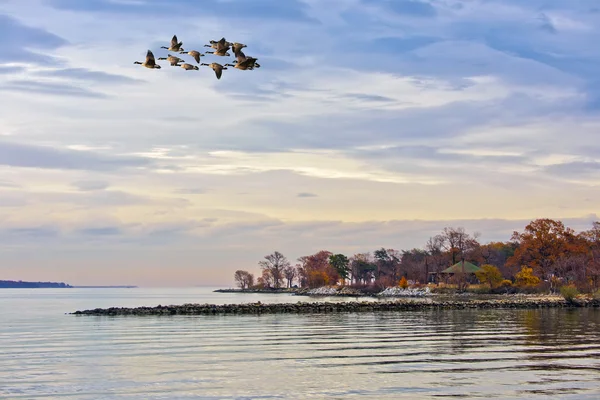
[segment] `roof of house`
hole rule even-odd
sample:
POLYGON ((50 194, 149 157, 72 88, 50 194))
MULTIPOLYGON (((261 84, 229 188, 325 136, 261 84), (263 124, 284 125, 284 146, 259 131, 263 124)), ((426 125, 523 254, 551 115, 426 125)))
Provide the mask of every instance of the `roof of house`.
MULTIPOLYGON (((459 262, 448 268, 442 271, 442 273, 462 273, 462 261, 459 261, 459 262)), ((467 273, 474 273, 480 271, 480 268, 473 264, 467 261, 464 261, 464 272, 467 273)))

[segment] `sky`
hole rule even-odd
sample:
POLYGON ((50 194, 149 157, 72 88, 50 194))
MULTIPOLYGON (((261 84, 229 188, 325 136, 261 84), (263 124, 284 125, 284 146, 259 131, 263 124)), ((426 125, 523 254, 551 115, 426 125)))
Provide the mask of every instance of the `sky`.
MULTIPOLYGON (((258 260, 277 249, 292 261, 323 249, 350 255, 384 247, 402 250, 421 246, 448 225, 480 233, 482 241, 505 240, 535 218, 558 218, 577 231, 589 229, 600 213, 600 4, 595 0, 168 0, 0 0, 0 279, 64 281, 74 285, 233 286, 233 274, 238 268, 258 273, 258 260), (250 72, 229 68, 218 81, 212 70, 185 71, 160 61, 162 70, 150 70, 132 62, 143 61, 148 48, 161 58, 174 33, 186 49, 209 50, 202 45, 221 38, 248 44, 244 54, 257 57, 261 67, 250 72)), ((233 57, 205 56, 201 62, 231 62, 233 57)))

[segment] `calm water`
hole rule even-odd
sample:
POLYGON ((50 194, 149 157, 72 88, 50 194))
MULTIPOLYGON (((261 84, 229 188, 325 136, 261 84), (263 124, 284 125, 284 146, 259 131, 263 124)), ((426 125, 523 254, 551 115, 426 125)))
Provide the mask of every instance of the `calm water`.
POLYGON ((95 307, 180 304, 186 302, 215 303, 305 301, 305 297, 282 295, 249 295, 213 293, 208 289, 0 289, 0 398, 141 399, 306 399, 310 398, 433 399, 448 397, 519 399, 600 399, 600 310, 490 310, 320 315, 109 317, 71 316, 63 313, 95 307))

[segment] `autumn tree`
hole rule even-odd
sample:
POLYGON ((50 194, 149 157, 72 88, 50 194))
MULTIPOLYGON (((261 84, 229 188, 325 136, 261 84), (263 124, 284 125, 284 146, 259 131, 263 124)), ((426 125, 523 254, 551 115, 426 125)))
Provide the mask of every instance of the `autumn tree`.
POLYGON ((234 278, 238 286, 243 290, 247 289, 252 286, 254 285, 254 275, 250 273, 247 271, 241 270, 237 270, 234 275, 234 278))
POLYGON ((592 229, 582 232, 581 236, 587 241, 588 251, 587 255, 588 259, 586 266, 585 273, 586 280, 588 280, 592 290, 598 289, 600 286, 600 221, 598 221, 593 223, 592 229))
POLYGON ((503 277, 500 271, 497 267, 493 265, 486 264, 481 267, 479 272, 478 270, 475 274, 477 278, 481 283, 490 285, 490 289, 494 289, 503 281, 503 277))
POLYGON ((261 268, 263 273, 263 278, 265 278, 265 274, 270 276, 272 283, 273 287, 277 289, 281 287, 284 279, 284 271, 290 264, 286 257, 276 250, 275 252, 264 257, 265 260, 258 262, 261 268))
POLYGON ((516 277, 515 284, 520 287, 535 286, 540 283, 540 278, 534 275, 533 268, 523 266, 520 271, 516 274, 515 279, 516 277))
POLYGON ((293 282, 297 275, 297 270, 294 266, 288 265, 284 268, 283 273, 285 278, 287 282, 287 288, 291 288, 293 286, 293 282))
POLYGON ((515 250, 518 246, 515 242, 491 242, 486 244, 482 244, 477 251, 478 255, 477 257, 483 264, 487 264, 497 266, 503 276, 512 278, 518 272, 519 268, 507 265, 507 260, 514 255, 515 250))
POLYGON ((409 250, 403 250, 401 257, 401 261, 399 266, 401 274, 409 279, 417 281, 418 280, 423 280, 423 282, 427 282, 428 270, 428 262, 429 254, 424 250, 416 248, 409 250))
POLYGON ((261 288, 269 288, 273 287, 273 279, 272 275, 269 270, 263 269, 260 277, 258 277, 257 282, 257 286, 261 288))
POLYGON ((350 271, 349 264, 350 260, 343 254, 332 254, 329 258, 329 263, 332 268, 336 270, 343 284, 345 284, 345 282, 350 276, 350 271))
POLYGON ((550 219, 538 219, 529 223, 525 228, 524 232, 520 233, 515 231, 512 236, 512 240, 518 245, 513 256, 507 260, 507 264, 517 267, 525 265, 532 267, 534 272, 548 280, 554 275, 558 268, 560 259, 568 255, 585 252, 585 250, 572 229, 565 227, 561 221, 557 221, 550 219))
POLYGON ((309 288, 314 288, 327 285, 336 285, 339 279, 339 275, 335 269, 329 262, 330 257, 332 254, 331 252, 322 250, 312 255, 301 257, 297 260, 301 262, 301 266, 298 270, 302 276, 301 278, 309 288))

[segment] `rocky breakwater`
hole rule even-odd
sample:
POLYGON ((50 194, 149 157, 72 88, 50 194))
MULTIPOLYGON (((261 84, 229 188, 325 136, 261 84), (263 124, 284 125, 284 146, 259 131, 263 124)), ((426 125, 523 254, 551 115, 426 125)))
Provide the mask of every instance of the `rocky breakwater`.
POLYGON ((580 307, 600 307, 600 300, 580 300, 568 302, 564 300, 534 299, 497 299, 495 300, 445 301, 419 302, 407 300, 403 300, 380 302, 367 301, 357 302, 307 302, 268 304, 259 303, 218 305, 208 304, 190 304, 148 307, 123 308, 113 307, 104 309, 100 308, 73 312, 72 315, 105 316, 122 316, 133 315, 137 316, 182 315, 250 314, 313 313, 343 313, 435 310, 482 309, 526 309, 580 307))

